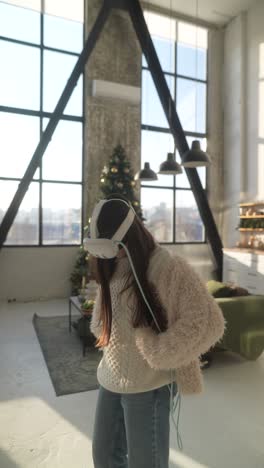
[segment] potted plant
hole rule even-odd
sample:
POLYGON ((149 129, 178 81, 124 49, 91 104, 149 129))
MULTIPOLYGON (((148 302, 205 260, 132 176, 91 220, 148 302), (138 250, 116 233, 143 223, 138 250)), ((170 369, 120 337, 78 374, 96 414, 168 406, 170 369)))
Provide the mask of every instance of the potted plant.
POLYGON ((83 314, 87 315, 91 315, 93 311, 93 309, 95 302, 94 300, 86 300, 82 303, 81 307, 83 314))

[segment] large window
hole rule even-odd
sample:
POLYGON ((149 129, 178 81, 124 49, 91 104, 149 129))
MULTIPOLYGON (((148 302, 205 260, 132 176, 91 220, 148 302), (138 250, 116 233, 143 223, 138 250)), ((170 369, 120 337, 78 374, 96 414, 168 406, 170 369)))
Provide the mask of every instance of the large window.
MULTIPOLYGON (((200 140, 202 149, 206 149, 207 135, 206 123, 207 81, 207 30, 200 27, 150 12, 146 12, 145 16, 153 41, 182 125, 189 144, 195 139, 200 140)), ((141 199, 147 226, 154 235, 158 241, 168 243, 182 243, 205 242, 204 228, 186 175, 183 168, 183 174, 175 176, 158 176, 158 182, 142 183, 141 188, 141 199)), ((167 152, 174 152, 174 143, 148 67, 143 56, 142 67, 142 122, 141 155, 142 165, 147 161, 151 163, 151 168, 157 172, 162 161, 166 160, 167 152)), ((199 168, 198 171, 203 187, 206 188, 206 168, 199 168)), ((179 163, 179 154, 175 154, 179 163)))
MULTIPOLYGON (((83 47, 83 0, 74 0, 74 2, 63 2, 59 0, 25 0, 0 2, 0 61, 1 65, 0 82, 0 224, 6 212, 29 163, 42 134, 45 129, 83 47)), ((80 77, 57 127, 20 207, 19 211, 9 232, 5 245, 65 245, 80 244, 82 240, 83 156, 83 78, 80 77)))

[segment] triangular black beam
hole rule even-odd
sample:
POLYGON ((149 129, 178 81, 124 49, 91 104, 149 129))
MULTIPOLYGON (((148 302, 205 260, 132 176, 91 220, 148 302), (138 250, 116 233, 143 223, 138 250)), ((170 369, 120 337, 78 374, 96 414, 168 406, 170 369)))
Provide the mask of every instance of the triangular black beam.
MULTIPOLYGON (((10 228, 14 220, 24 196, 60 119, 75 86, 88 60, 102 30, 112 8, 122 8, 127 10, 130 16, 140 44, 146 59, 171 131, 177 148, 181 157, 189 147, 184 132, 179 119, 153 43, 147 27, 139 0, 105 0, 94 26, 90 33, 84 48, 80 56, 56 107, 48 125, 39 143, 11 204, 7 211, 0 227, 0 248, 3 246, 10 228)), ((200 215, 205 227, 209 243, 216 262, 218 275, 221 280, 222 273, 222 244, 207 198, 196 169, 186 169, 187 176, 197 204, 200 215)))
POLYGON ((24 197, 32 180, 36 170, 40 163, 44 153, 50 141, 60 119, 83 70, 95 46, 111 10, 113 6, 107 1, 105 0, 93 27, 87 39, 85 46, 78 59, 70 77, 59 100, 47 126, 34 153, 25 173, 19 185, 16 193, 4 217, 0 226, 0 250, 4 243, 24 197))
MULTIPOLYGON (((189 148, 187 141, 172 98, 153 43, 145 20, 139 0, 126 0, 128 10, 135 30, 155 85, 161 103, 177 148, 181 157, 189 148)), ((217 275, 220 280, 222 277, 222 242, 217 229, 208 201, 205 191, 202 186, 197 170, 195 169, 186 168, 186 173, 197 204, 202 221, 205 227, 208 240, 214 256, 217 268, 217 275)))

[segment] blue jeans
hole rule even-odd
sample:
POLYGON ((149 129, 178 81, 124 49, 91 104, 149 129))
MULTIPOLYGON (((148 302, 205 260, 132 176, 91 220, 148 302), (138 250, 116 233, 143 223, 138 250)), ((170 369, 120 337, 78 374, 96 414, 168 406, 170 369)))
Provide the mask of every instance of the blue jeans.
POLYGON ((100 386, 96 411, 93 438, 93 456, 94 468, 168 468, 169 464, 169 438, 170 426, 169 422, 170 406, 170 393, 167 385, 151 391, 132 394, 125 394, 113 393, 100 386))

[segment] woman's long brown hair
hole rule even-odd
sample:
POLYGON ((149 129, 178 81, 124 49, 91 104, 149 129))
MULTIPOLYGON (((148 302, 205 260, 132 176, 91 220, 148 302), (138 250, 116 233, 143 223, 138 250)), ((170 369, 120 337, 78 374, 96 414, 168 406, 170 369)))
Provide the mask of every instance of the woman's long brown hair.
MULTIPOLYGON (((161 330, 164 331, 167 327, 167 321, 166 314, 160 302, 156 289, 147 279, 147 274, 150 258, 156 246, 156 244, 151 234, 136 215, 134 221, 123 240, 129 250, 137 275, 146 297, 149 303, 161 330)), ((109 342, 111 333, 112 321, 112 307, 110 289, 110 282, 116 268, 117 258, 106 260, 93 257, 94 267, 97 282, 101 285, 101 309, 99 323, 102 324, 102 333, 96 345, 98 347, 105 347, 109 342)), ((129 208, 123 203, 115 200, 109 202, 103 206, 97 221, 97 226, 100 238, 111 238, 127 215, 129 208)), ((128 289, 134 294, 136 300, 132 318, 132 324, 134 328, 147 326, 151 326, 157 332, 157 328, 140 292, 133 275, 132 270, 126 280, 123 292, 128 289)), ((108 199, 122 199, 126 201, 128 200, 120 195, 110 195, 108 199)))

